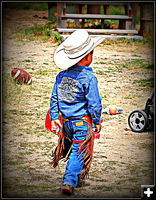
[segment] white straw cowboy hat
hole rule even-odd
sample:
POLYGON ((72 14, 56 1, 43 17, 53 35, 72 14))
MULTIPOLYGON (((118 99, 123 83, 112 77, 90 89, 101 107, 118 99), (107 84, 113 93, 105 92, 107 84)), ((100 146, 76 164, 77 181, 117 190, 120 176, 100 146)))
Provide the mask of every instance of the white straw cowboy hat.
POLYGON ((98 37, 92 38, 90 36, 86 30, 76 30, 62 43, 60 45, 56 50, 54 56, 54 61, 57 66, 62 69, 66 69, 74 65, 78 62, 89 53, 98 45, 103 41, 103 39, 102 37, 98 37))

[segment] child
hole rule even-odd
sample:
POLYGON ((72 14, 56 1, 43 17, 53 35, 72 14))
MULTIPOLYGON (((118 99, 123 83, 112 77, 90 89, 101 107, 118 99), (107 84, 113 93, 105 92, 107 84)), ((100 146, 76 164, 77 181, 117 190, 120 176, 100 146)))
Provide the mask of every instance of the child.
POLYGON ((88 66, 91 64, 93 56, 93 49, 103 41, 103 37, 91 38, 86 30, 77 30, 70 35, 56 50, 54 56, 54 63, 60 68, 64 70, 59 73, 56 78, 56 81, 53 88, 50 104, 50 117, 52 121, 52 126, 59 135, 58 145, 54 153, 53 166, 56 167, 60 158, 65 157, 62 149, 69 145, 69 140, 71 143, 71 148, 68 147, 68 160, 65 173, 62 182, 62 193, 67 194, 72 194, 74 188, 79 185, 80 181, 83 180, 88 173, 91 163, 93 147, 94 137, 91 128, 93 122, 97 132, 101 132, 101 127, 100 120, 102 108, 101 100, 99 94, 97 82, 97 78, 93 74, 92 68, 88 66))

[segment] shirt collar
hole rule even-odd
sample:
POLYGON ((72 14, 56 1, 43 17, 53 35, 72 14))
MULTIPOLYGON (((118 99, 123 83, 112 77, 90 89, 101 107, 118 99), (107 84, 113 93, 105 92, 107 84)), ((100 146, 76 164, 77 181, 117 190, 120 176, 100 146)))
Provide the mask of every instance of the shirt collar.
POLYGON ((91 67, 79 65, 75 65, 74 68, 74 69, 82 71, 82 70, 87 71, 93 72, 93 69, 91 67))

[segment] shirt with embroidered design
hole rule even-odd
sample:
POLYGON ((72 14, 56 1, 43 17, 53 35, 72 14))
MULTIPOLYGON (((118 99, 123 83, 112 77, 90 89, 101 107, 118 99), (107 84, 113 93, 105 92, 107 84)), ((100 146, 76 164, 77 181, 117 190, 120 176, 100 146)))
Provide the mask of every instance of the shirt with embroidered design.
POLYGON ((71 67, 66 70, 62 71, 57 75, 56 80, 56 81, 53 88, 52 93, 50 100, 50 116, 51 120, 59 119, 58 118, 60 113, 62 114, 63 118, 68 119, 77 119, 86 116, 90 116, 92 119, 94 124, 100 124, 100 120, 102 108, 102 105, 99 93, 98 86, 98 82, 96 77, 93 73, 93 71, 91 67, 82 66, 78 65, 74 65, 76 66, 71 67))

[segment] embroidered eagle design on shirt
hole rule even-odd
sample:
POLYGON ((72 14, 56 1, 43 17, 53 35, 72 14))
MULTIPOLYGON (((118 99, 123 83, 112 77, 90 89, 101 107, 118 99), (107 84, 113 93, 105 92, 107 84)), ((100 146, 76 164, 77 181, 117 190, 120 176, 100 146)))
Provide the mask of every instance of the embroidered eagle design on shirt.
POLYGON ((76 80, 68 77, 63 77, 62 81, 61 82, 58 86, 58 96, 60 100, 63 100, 67 102, 70 102, 74 100, 76 95, 79 90, 78 85, 79 81, 76 80))

